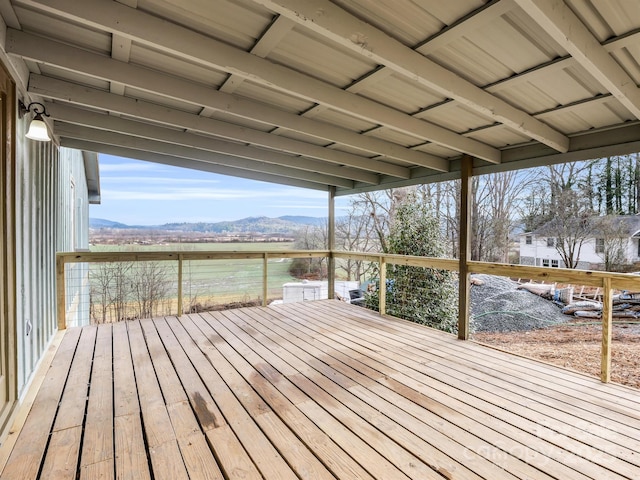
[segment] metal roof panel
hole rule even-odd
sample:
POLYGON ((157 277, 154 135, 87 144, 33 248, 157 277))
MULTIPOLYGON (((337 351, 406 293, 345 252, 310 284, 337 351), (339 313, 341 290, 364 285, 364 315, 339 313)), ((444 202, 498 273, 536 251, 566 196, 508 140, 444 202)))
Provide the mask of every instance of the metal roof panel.
POLYGON ((247 51, 252 47, 271 23, 274 15, 251 1, 241 0, 217 0, 213 3, 207 0, 137 0, 138 8, 193 30, 223 41, 247 51))
MULTIPOLYGON (((612 152, 640 148, 640 131, 629 122, 640 120, 640 98, 635 87, 640 83, 640 8, 637 0, 558 0, 557 9, 540 11, 525 1, 331 0, 319 0, 300 17, 294 0, 139 0, 135 2, 91 0, 9 1, 1 13, 13 8, 17 18, 6 17, 6 41, 1 47, 11 56, 18 88, 56 103, 74 102, 73 120, 95 118, 81 109, 104 111, 111 101, 117 103, 123 117, 156 125, 159 111, 135 99, 165 107, 177 129, 197 129, 197 124, 180 112, 213 117, 224 122, 335 150, 390 160, 394 164, 420 168, 420 179, 452 177, 447 160, 468 154, 476 157, 483 172, 612 152), (587 43, 593 56, 579 51, 587 43), (370 43, 361 41, 361 35, 370 35, 370 43), (559 10, 564 17, 552 17, 559 10)), ((233 137, 248 145, 260 138, 249 130, 233 129, 233 137)), ((132 127, 119 135, 142 136, 143 129, 132 127)), ((93 126, 89 123, 66 133, 77 136, 93 126)), ((87 145, 99 142, 86 137, 87 145)), ((280 143, 291 150, 291 142, 280 143)), ((57 107, 62 118, 64 107, 57 107)))
POLYGON ((111 50, 111 35, 79 23, 63 19, 27 8, 16 7, 15 9, 18 19, 24 30, 30 32, 60 41, 75 44, 79 44, 83 48, 102 53, 108 54, 111 50))
POLYGON ((402 76, 395 74, 383 78, 378 82, 368 85, 368 87, 362 90, 359 94, 380 103, 402 111, 408 113, 414 113, 425 107, 444 101, 446 97, 422 85, 417 84, 402 76))
POLYGON ((342 88, 349 86, 350 84, 376 67, 376 63, 349 50, 337 46, 331 42, 310 31, 298 27, 291 30, 276 47, 266 57, 270 60, 342 88), (312 56, 308 52, 313 52, 312 56))

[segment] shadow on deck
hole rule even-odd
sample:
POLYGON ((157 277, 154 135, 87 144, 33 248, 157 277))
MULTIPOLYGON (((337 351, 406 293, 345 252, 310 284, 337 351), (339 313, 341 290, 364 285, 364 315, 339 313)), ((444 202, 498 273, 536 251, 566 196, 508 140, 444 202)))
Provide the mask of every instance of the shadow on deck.
POLYGON ((141 479, 291 478, 468 479, 640 479, 640 392, 534 361, 503 353, 404 321, 382 317, 364 309, 332 300, 261 308, 252 308, 71 329, 67 330, 0 479, 124 478, 141 479))

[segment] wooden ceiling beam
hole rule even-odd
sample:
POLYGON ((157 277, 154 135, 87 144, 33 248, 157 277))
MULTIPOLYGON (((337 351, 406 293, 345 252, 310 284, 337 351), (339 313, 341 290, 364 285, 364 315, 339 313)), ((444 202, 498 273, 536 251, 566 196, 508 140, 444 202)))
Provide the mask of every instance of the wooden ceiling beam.
POLYGON ((64 147, 93 152, 101 151, 101 153, 144 161, 224 175, 291 186, 301 188, 327 191, 327 185, 322 182, 316 182, 309 180, 294 179, 283 175, 271 174, 243 169, 187 158, 111 145, 107 145, 86 140, 63 137, 60 143, 64 147))
POLYGON ((40 75, 32 75, 29 84, 29 91, 42 97, 103 110, 142 120, 147 120, 168 126, 186 129, 191 132, 215 136, 219 140, 225 139, 245 143, 295 155, 299 155, 370 172, 406 178, 410 177, 410 168, 403 167, 293 139, 197 115, 133 98, 116 95, 100 90, 40 75))
POLYGON ((640 119, 640 90, 635 82, 616 61, 607 50, 589 30, 563 0, 516 0, 517 4, 543 29, 563 48, 626 107, 636 118, 640 119))
POLYGON ((500 163, 500 150, 478 141, 464 137, 443 127, 418 119, 392 108, 366 98, 345 91, 337 87, 287 67, 256 56, 217 40, 153 16, 137 9, 129 8, 116 2, 106 2, 98 0, 84 0, 79 3, 75 0, 25 0, 27 4, 73 21, 80 22, 97 29, 123 35, 151 48, 167 52, 202 66, 231 74, 236 74, 296 97, 328 106, 336 110, 361 119, 386 126, 399 132, 442 145, 448 148, 496 163, 500 163))
MULTIPOLYGON (((117 133, 143 139, 147 139, 175 146, 187 147, 193 150, 201 150, 208 153, 213 153, 281 166, 288 168, 338 177, 351 181, 355 180, 371 184, 379 184, 379 176, 371 173, 349 168, 329 164, 306 158, 288 155, 275 151, 250 147, 242 144, 223 141, 182 131, 125 119, 85 110, 58 103, 45 102, 47 109, 56 121, 75 125, 117 133)), ((63 130, 59 131, 55 128, 56 135, 62 135, 63 130)))
MULTIPOLYGON (((97 145, 110 145, 157 154, 162 154, 230 167, 273 175, 286 176, 295 179, 349 188, 353 188, 354 182, 344 178, 296 169, 291 167, 227 155, 216 152, 134 136, 56 121, 54 125, 56 134, 62 139, 74 139, 87 141, 97 145)), ((106 152, 101 147, 97 152, 106 152)), ((109 118, 119 120, 118 118, 105 116, 109 118)))
POLYGON ((214 89, 132 64, 121 62, 94 53, 13 29, 8 29, 6 47, 8 53, 30 60, 43 63, 104 80, 121 83, 128 86, 200 107, 207 107, 222 113, 264 123, 271 126, 278 126, 307 135, 370 152, 393 159, 440 171, 449 171, 449 162, 445 159, 422 152, 415 151, 394 143, 361 134, 323 122, 299 116, 262 103, 217 91, 214 89))
POLYGON ((569 147, 569 140, 566 136, 505 101, 495 96, 404 45, 377 28, 358 19, 329 1, 301 2, 297 0, 252 0, 257 3, 264 6, 333 41, 340 45, 389 68, 400 74, 460 103, 484 116, 491 121, 502 123, 519 132, 551 147, 560 152, 566 152, 569 147))

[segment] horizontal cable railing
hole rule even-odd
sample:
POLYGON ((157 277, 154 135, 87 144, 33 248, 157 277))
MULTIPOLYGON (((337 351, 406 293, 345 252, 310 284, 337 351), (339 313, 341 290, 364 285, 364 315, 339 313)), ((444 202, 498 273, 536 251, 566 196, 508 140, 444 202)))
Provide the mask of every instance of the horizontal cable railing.
POLYGON ((295 281, 288 271, 287 259, 327 259, 329 251, 145 251, 125 252, 121 251, 105 252, 63 252, 57 255, 57 302, 58 328, 85 323, 88 317, 93 323, 99 323, 161 315, 177 315, 209 309, 219 304, 254 305, 266 305, 269 301, 282 296, 282 283, 295 281), (75 318, 83 319, 79 321, 68 321, 75 318))

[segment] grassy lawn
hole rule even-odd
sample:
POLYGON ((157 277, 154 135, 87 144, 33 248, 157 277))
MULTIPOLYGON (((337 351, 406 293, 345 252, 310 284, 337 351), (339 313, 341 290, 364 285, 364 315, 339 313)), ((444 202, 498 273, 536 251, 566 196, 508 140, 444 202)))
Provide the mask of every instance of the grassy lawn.
MULTIPOLYGON (((201 260, 185 261, 183 265, 183 303, 185 308, 197 304, 203 306, 224 304, 234 302, 245 302, 262 298, 263 259, 230 259, 228 260, 201 260)), ((91 251, 101 252, 110 251, 221 251, 229 252, 264 251, 273 252, 289 250, 293 247, 291 243, 244 243, 184 244, 147 245, 93 245, 91 251)), ((288 273, 292 259, 273 258, 268 261, 268 299, 272 300, 282 298, 282 284, 297 280, 288 273)), ((162 273, 163 278, 170 284, 169 292, 168 305, 174 305, 177 292, 177 262, 172 261, 153 262, 162 273)), ((94 263, 91 267, 92 274, 92 283, 97 282, 101 267, 94 263)))

